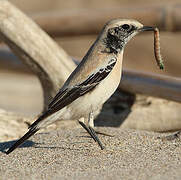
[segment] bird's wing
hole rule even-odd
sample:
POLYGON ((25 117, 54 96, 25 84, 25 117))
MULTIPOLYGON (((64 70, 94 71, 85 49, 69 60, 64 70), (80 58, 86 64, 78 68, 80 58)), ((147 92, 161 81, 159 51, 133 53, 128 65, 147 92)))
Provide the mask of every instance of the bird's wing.
POLYGON ((89 92, 93 89, 104 79, 105 79, 112 70, 115 65, 117 60, 116 58, 112 58, 112 59, 108 61, 108 63, 104 66, 99 68, 94 72, 93 72, 84 80, 80 83, 75 85, 72 87, 68 87, 63 90, 60 90, 49 105, 48 108, 48 110, 55 112, 59 110, 68 105, 81 96, 89 92))

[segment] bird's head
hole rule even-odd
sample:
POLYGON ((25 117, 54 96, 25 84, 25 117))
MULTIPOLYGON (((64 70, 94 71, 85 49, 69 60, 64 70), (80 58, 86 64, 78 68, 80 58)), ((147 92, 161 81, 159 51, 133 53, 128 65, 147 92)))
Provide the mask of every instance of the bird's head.
POLYGON ((142 24, 135 20, 123 19, 116 19, 110 21, 104 26, 102 34, 103 34, 102 40, 103 38, 103 42, 106 46, 106 50, 111 53, 117 53, 121 51, 130 39, 140 32, 147 31, 154 31, 154 27, 144 26, 142 24))

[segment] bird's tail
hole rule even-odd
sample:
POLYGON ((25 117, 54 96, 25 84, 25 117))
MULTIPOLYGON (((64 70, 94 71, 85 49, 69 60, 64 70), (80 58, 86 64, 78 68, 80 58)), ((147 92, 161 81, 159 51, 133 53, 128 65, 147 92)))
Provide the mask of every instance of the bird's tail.
POLYGON ((7 152, 6 150, 6 154, 8 154, 12 152, 13 151, 25 141, 30 137, 33 135, 40 129, 39 124, 42 120, 43 120, 50 114, 49 111, 47 111, 41 115, 29 128, 29 131, 22 137, 12 145, 13 146, 9 148, 7 152))
POLYGON ((44 112, 34 123, 30 125, 29 130, 26 134, 13 144, 12 147, 9 148, 7 152, 6 150, 6 154, 8 154, 12 152, 13 151, 25 141, 30 137, 36 133, 39 129, 44 128, 40 125, 42 121, 52 114, 52 112, 48 110, 44 112))
POLYGON ((12 145, 8 150, 7 152, 6 150, 6 154, 8 154, 12 152, 13 151, 25 141, 30 137, 36 133, 39 129, 35 128, 31 128, 27 133, 12 145))

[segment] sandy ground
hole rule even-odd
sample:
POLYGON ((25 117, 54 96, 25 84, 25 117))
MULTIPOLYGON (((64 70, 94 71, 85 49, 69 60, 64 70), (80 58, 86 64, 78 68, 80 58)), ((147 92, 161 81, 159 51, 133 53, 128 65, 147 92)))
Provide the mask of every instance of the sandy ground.
POLYGON ((15 141, 1 143, 0 162, 0 179, 49 179, 53 180, 58 179, 106 179, 122 179, 163 180, 167 179, 172 180, 180 179, 181 175, 181 142, 179 138, 171 141, 160 139, 157 137, 165 137, 165 135, 156 133, 130 130, 120 130, 120 128, 100 128, 99 131, 103 131, 114 135, 114 137, 101 136, 100 138, 106 147, 106 150, 101 150, 93 140, 89 138, 82 128, 78 128, 76 129, 55 131, 37 134, 22 146, 8 156, 2 152, 15 141))

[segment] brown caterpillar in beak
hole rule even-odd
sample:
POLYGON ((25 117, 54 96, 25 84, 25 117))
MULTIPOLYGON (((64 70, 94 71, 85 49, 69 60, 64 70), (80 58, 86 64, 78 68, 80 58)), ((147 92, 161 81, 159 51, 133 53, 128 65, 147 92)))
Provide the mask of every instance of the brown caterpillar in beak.
POLYGON ((154 28, 154 51, 155 57, 157 64, 158 65, 160 69, 164 69, 164 65, 162 57, 160 51, 160 41, 159 32, 158 28, 154 28))

